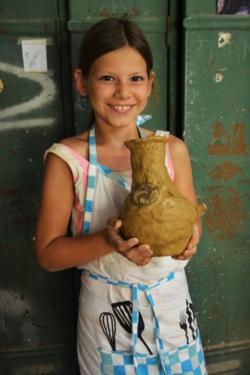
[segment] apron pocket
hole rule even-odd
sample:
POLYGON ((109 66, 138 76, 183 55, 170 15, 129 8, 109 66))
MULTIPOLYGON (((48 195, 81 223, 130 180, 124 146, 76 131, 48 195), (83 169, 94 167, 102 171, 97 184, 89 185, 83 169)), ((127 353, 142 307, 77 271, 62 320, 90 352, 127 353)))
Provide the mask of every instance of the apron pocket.
POLYGON ((110 352, 99 348, 100 357, 101 361, 100 362, 101 374, 104 375, 164 375, 163 371, 161 371, 160 366, 160 362, 157 354, 153 355, 141 354, 136 353, 136 358, 138 365, 135 371, 135 367, 132 353, 120 351, 112 351, 110 352))
POLYGON ((98 349, 100 354, 100 367, 102 375, 162 375, 166 374, 187 375, 207 375, 206 366, 199 334, 191 344, 183 346, 168 352, 163 353, 164 371, 158 354, 149 355, 147 354, 140 354, 136 353, 137 368, 135 370, 135 366, 132 352, 114 351, 108 351, 101 348, 98 349))
POLYGON ((195 339, 191 344, 182 346, 178 348, 164 354, 164 362, 166 370, 166 374, 191 375, 207 375, 206 366, 204 355, 200 338, 199 333, 198 333, 195 339))

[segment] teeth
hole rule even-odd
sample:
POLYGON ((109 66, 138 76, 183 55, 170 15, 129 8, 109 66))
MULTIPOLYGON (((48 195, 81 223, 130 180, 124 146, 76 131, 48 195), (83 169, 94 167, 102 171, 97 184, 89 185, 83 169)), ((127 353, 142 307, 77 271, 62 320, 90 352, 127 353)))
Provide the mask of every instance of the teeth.
POLYGON ((117 110, 121 110, 119 111, 123 110, 127 110, 131 107, 129 106, 122 106, 118 105, 120 106, 112 106, 117 110))

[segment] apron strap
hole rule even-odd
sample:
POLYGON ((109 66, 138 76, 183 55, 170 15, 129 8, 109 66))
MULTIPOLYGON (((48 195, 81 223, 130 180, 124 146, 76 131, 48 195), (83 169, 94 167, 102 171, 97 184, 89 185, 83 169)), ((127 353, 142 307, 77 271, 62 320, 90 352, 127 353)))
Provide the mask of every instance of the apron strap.
MULTIPOLYGON (((91 221, 92 217, 95 188, 98 164, 96 148, 95 129, 95 124, 93 124, 90 129, 89 136, 89 166, 86 195, 84 215, 84 219, 82 231, 82 234, 85 235, 89 234, 90 230, 91 221)), ((139 134, 141 138, 145 138, 145 136, 139 127, 142 124, 152 118, 152 116, 143 114, 137 117, 137 127, 139 134)))
POLYGON ((84 235, 89 234, 91 222, 93 207, 94 194, 95 190, 95 186, 97 171, 97 163, 98 165, 97 158, 96 148, 95 133, 95 125, 93 124, 90 129, 89 138, 89 168, 88 175, 87 188, 85 204, 84 218, 83 229, 83 233, 84 235))
MULTIPOLYGON (((132 287, 132 327, 133 345, 132 350, 134 363, 136 374, 138 374, 138 364, 136 352, 136 347, 138 339, 139 321, 139 306, 138 291, 140 288, 137 284, 133 284, 132 287)), ((158 355, 164 375, 167 375, 165 366, 164 355, 164 347, 163 342, 160 336, 160 327, 156 312, 154 308, 155 305, 151 291, 148 287, 145 291, 146 296, 151 307, 156 324, 154 330, 154 334, 157 346, 158 351, 158 355)))
POLYGON ((139 291, 144 292, 151 307, 154 319, 155 319, 154 335, 157 347, 157 352, 161 367, 164 375, 167 375, 164 356, 164 346, 163 341, 160 336, 160 329, 159 318, 157 317, 157 313, 155 309, 155 305, 151 290, 157 287, 174 279, 176 274, 173 272, 161 279, 152 284, 148 285, 141 285, 137 283, 131 284, 126 282, 120 281, 111 280, 107 277, 100 274, 96 274, 89 271, 90 270, 85 270, 85 274, 89 277, 97 281, 113 285, 114 286, 127 288, 131 289, 132 297, 132 343, 133 341, 132 349, 133 359, 135 370, 137 375, 141 375, 138 369, 138 363, 137 359, 136 348, 138 340, 139 318, 139 300, 138 295, 139 291))

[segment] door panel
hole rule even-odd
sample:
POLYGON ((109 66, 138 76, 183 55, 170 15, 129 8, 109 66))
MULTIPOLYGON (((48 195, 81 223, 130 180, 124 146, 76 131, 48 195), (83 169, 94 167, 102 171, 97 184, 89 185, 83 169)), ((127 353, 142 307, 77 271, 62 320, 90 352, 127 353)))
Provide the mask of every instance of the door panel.
POLYGON ((41 3, 37 2, 24 1, 19 4, 15 1, 9 1, 1 7, 0 34, 0 77, 1 81, 0 104, 0 143, 1 147, 0 168, 1 172, 0 181, 1 214, 0 219, 0 286, 0 350, 1 354, 0 373, 13 375, 22 374, 72 374, 76 371, 75 340, 75 328, 76 324, 74 305, 73 278, 72 271, 49 273, 42 270, 36 262, 34 250, 34 232, 44 167, 43 156, 46 149, 65 136, 64 121, 61 51, 58 47, 57 26, 55 20, 58 16, 57 3, 48 0, 41 3), (23 38, 47 40, 46 50, 47 56, 47 72, 25 72, 21 42, 23 38))
POLYGON ((185 34, 184 119, 185 140, 190 150, 197 195, 207 204, 208 210, 203 220, 204 231, 197 256, 190 264, 188 274, 194 302, 198 309, 198 318, 210 373, 249 374, 250 342, 250 322, 249 317, 250 301, 248 297, 249 271, 249 191, 250 187, 249 166, 250 135, 249 131, 250 115, 249 97, 250 97, 249 73, 250 59, 250 16, 218 16, 214 14, 199 14, 200 9, 198 2, 192 1, 190 7, 187 0, 187 9, 197 8, 194 14, 188 13, 184 21, 185 34))
POLYGON ((167 111, 166 107, 167 93, 165 82, 167 69, 167 53, 165 36, 168 2, 128 2, 98 1, 77 1, 67 2, 63 0, 54 1, 46 0, 42 2, 24 0, 20 4, 11 0, 1 8, 0 32, 0 104, 1 156, 0 160, 1 174, 0 196, 1 196, 0 240, 1 252, 0 289, 1 312, 0 328, 1 332, 0 346, 1 354, 0 372, 11 375, 26 374, 77 374, 75 338, 78 282, 74 280, 80 276, 76 271, 48 273, 39 268, 34 255, 34 232, 44 167, 43 160, 44 151, 64 137, 79 132, 86 116, 85 103, 79 103, 84 112, 83 117, 77 107, 80 99, 75 95, 74 107, 75 126, 72 120, 72 70, 69 57, 69 30, 72 42, 72 59, 86 27, 108 14, 121 16, 126 12, 138 22, 150 41, 155 59, 155 69, 159 80, 161 103, 149 127, 166 129, 167 111), (24 38, 33 39, 46 39, 46 59, 48 68, 46 72, 25 72, 22 51, 22 42, 24 38), (70 16, 66 13, 69 5, 70 16))

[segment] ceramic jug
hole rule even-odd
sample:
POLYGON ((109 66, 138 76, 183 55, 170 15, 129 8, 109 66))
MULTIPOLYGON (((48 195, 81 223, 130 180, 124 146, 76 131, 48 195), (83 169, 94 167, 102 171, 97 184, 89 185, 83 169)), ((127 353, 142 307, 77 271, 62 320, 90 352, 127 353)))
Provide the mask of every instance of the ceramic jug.
POLYGON ((203 204, 195 206, 178 192, 168 173, 165 163, 167 137, 153 136, 151 137, 134 139, 125 142, 126 147, 130 150, 131 154, 132 178, 132 186, 131 191, 125 200, 120 212, 119 217, 122 221, 121 233, 126 240, 132 237, 137 237, 140 243, 148 244, 153 252, 153 256, 174 256, 179 255, 185 250, 190 238, 191 238, 194 224, 198 215, 205 213, 207 207, 203 204))

